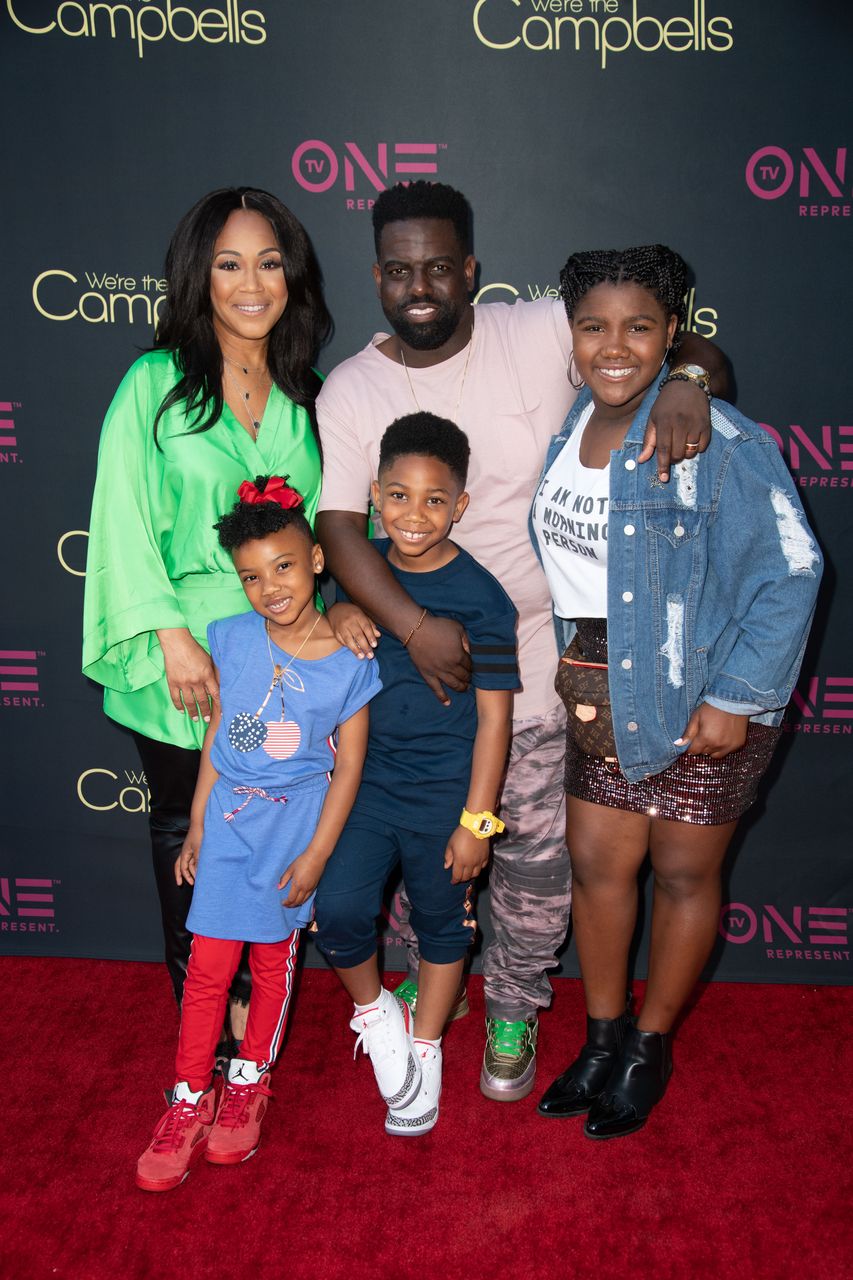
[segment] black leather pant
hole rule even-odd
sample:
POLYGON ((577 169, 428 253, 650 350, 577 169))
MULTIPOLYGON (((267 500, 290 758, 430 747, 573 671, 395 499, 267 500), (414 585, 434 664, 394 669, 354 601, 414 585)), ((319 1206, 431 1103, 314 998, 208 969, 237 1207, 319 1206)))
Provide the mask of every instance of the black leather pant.
MULTIPOLYGON (((191 806, 199 767, 200 752, 157 741, 133 732, 151 796, 149 822, 154 872, 161 910, 166 964, 179 1008, 181 1003, 192 937, 186 926, 193 889, 188 884, 178 885, 175 880, 174 866, 189 828, 191 806)), ((231 988, 231 997, 247 1002, 251 991, 251 978, 248 963, 248 948, 245 949, 231 988)))

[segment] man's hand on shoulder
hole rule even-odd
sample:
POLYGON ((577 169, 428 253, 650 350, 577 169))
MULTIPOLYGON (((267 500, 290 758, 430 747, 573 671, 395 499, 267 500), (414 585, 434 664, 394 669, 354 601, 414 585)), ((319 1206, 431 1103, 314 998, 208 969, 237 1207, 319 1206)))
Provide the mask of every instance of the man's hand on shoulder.
POLYGON ((467 638, 463 626, 454 620, 427 615, 411 637, 407 647, 415 667, 438 699, 445 705, 450 704, 446 689, 463 693, 468 687, 471 676, 471 661, 467 649, 467 638))
MULTIPOLYGON (((661 482, 668 483, 671 465, 697 456, 706 450, 711 440, 710 408, 708 398, 701 388, 686 381, 673 381, 663 386, 651 411, 638 461, 642 463, 657 455, 658 476, 661 482)), ((676 358, 678 364, 695 364, 708 371, 711 394, 726 399, 731 398, 732 388, 728 362, 720 349, 696 333, 688 332, 682 335, 676 358)))

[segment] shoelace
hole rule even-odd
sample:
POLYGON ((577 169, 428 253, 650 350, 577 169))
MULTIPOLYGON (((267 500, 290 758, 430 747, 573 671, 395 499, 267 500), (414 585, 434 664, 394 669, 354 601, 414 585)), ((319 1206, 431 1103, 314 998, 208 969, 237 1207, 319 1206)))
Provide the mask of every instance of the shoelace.
POLYGON ((155 1132, 153 1140, 153 1150, 159 1154, 169 1151, 176 1151, 183 1141, 187 1127, 200 1120, 197 1104, 186 1101, 175 1101, 164 1115, 155 1132))
POLYGON ((236 1129, 248 1123, 250 1106, 255 1096, 259 1094, 269 1097, 273 1096, 270 1089, 259 1083, 236 1084, 228 1082, 225 1087, 225 1094, 216 1119, 217 1126, 221 1128, 236 1129))
POLYGON ((377 1006, 377 1017, 372 1020, 369 1024, 365 1021, 366 1015, 358 1015, 362 1018, 363 1024, 362 1029, 358 1035, 354 1047, 353 1058, 355 1059, 359 1048, 363 1048, 364 1054, 368 1053, 368 1042, 370 1030, 382 1023, 382 1016, 377 1006))
POLYGON ((491 1042, 494 1053, 498 1056, 519 1057, 523 1050, 523 1043, 528 1024, 524 1021, 511 1021, 495 1020, 491 1034, 491 1042))

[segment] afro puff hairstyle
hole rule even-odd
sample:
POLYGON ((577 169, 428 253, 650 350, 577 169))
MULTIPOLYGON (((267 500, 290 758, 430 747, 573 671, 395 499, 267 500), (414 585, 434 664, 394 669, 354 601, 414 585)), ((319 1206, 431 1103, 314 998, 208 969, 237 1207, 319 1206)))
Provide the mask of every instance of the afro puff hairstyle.
MULTIPOLYGON (((258 503, 245 502, 241 497, 234 505, 213 527, 217 530, 220 546, 225 550, 231 552, 251 540, 261 539, 288 527, 294 527, 305 536, 312 546, 315 542, 314 534, 303 512, 302 505, 285 509, 272 499, 258 503)), ((271 477, 257 476, 254 483, 257 489, 263 494, 271 477)))
POLYGON ((453 422, 426 411, 420 411, 396 419, 386 430, 380 442, 379 471, 380 476, 397 458, 410 455, 435 458, 446 465, 463 488, 466 484, 470 455, 470 448, 466 434, 453 422))

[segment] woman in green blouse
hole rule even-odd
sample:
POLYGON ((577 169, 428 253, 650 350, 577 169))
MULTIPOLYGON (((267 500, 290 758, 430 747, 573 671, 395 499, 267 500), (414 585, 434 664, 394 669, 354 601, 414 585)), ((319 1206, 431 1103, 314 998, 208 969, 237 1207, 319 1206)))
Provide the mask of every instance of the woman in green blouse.
MULTIPOLYGON (((191 890, 175 883, 173 865, 186 833, 209 704, 218 697, 215 673, 206 646, 207 623, 248 609, 246 598, 228 555, 220 549, 212 525, 231 504, 240 482, 260 474, 283 474, 305 498, 306 517, 313 523, 321 482, 321 455, 313 403, 321 381, 312 366, 330 329, 318 264, 304 228, 283 204, 267 192, 241 188, 216 190, 199 201, 177 226, 166 258, 167 299, 153 349, 134 363, 119 387, 103 426, 91 520, 84 613, 83 672, 104 686, 104 712, 134 733, 151 793, 150 820, 154 866, 162 911, 167 963, 179 1005, 191 940, 185 926, 191 890)), ((249 972, 241 967, 232 990, 232 1013, 248 1000, 249 972)))

